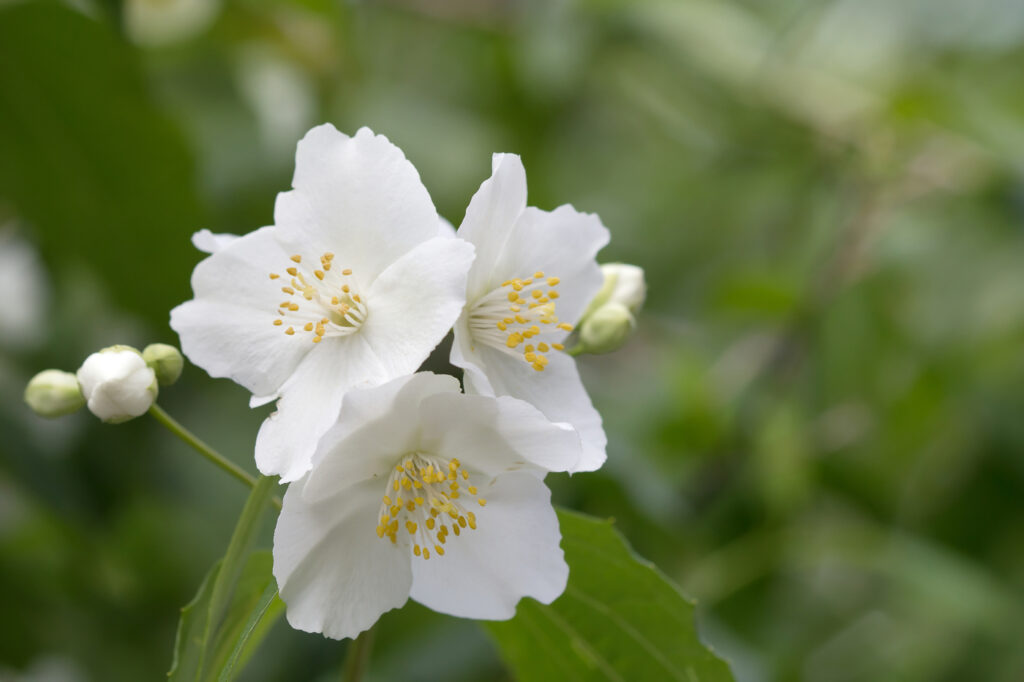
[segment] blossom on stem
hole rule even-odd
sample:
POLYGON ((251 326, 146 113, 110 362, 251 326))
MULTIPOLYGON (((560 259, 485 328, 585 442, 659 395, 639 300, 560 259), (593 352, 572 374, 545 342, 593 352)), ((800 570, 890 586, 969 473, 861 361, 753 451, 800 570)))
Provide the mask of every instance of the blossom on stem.
POLYGON ((229 377, 252 392, 252 406, 277 400, 277 411, 262 424, 256 443, 256 464, 262 473, 291 481, 304 475, 318 439, 335 420, 345 392, 356 386, 372 386, 414 372, 448 331, 465 303, 465 279, 473 257, 473 248, 444 231, 433 204, 414 167, 397 147, 364 127, 351 138, 328 124, 312 129, 298 145, 293 190, 277 196, 274 225, 239 237, 200 232, 193 238, 197 246, 211 253, 192 273, 193 299, 172 310, 171 321, 187 357, 214 377, 229 377))
POLYGON ((148 366, 139 351, 128 346, 115 345, 90 355, 77 371, 76 375, 89 410, 106 423, 120 423, 142 415, 148 411, 158 395, 158 385, 154 370, 148 366))
POLYGON ((568 423, 580 433, 584 455, 575 470, 586 471, 598 469, 605 460, 606 438, 599 413, 594 409, 580 378, 573 358, 565 353, 565 339, 602 284, 602 275, 595 258, 598 251, 608 242, 608 232, 596 215, 580 213, 567 204, 549 212, 526 206, 526 174, 518 156, 511 154, 494 154, 491 175, 473 197, 457 235, 475 246, 477 255, 468 277, 466 306, 456 325, 450 362, 464 369, 465 391, 488 396, 507 395, 529 401, 552 421, 568 423))
POLYGON ((335 638, 354 637, 371 626, 385 611, 402 606, 409 597, 439 612, 475 619, 508 619, 514 614, 517 601, 526 595, 548 604, 564 590, 569 572, 561 549, 558 523, 543 478, 546 472, 574 469, 581 454, 579 436, 569 427, 553 424, 529 404, 512 398, 463 395, 455 378, 421 373, 377 387, 348 393, 338 421, 322 438, 308 475, 288 487, 274 536, 274 571, 291 626, 335 638))

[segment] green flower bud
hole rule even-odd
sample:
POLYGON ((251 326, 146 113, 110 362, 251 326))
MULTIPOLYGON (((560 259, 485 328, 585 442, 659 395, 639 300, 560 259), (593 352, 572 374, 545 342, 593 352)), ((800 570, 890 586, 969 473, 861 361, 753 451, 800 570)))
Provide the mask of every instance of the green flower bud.
POLYGON ((90 411, 105 422, 120 423, 144 414, 154 402, 158 393, 158 385, 154 370, 147 365, 138 350, 125 345, 117 345, 102 350, 89 356, 78 371, 77 376, 90 411))
POLYGON ((182 373, 183 365, 183 357, 177 348, 168 344, 155 343, 148 346, 142 351, 142 356, 148 366, 154 370, 159 386, 168 386, 176 382, 182 373))
POLYGON ((619 348, 623 345, 635 328, 636 324, 634 316, 625 305, 613 301, 605 304, 585 317, 577 329, 579 342, 576 352, 596 354, 611 352, 619 348))
POLYGON ((54 369, 48 369, 37 374, 28 382, 24 395, 24 399, 31 409, 37 414, 44 417, 58 417, 75 412, 85 405, 86 401, 78 381, 74 374, 54 369))

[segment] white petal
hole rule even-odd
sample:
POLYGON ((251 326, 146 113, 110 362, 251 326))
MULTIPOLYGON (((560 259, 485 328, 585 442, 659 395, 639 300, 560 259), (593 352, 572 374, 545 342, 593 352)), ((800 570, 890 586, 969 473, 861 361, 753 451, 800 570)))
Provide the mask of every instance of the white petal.
POLYGON ((403 605, 408 598, 411 582, 409 549, 401 545, 396 546, 376 535, 377 516, 384 482, 373 481, 345 489, 311 506, 303 498, 304 479, 289 486, 274 534, 273 570, 281 596, 287 606, 287 619, 294 628, 310 632, 320 632, 332 638, 354 637, 371 626, 383 613, 403 605))
POLYGON ((458 317, 465 303, 466 276, 473 259, 473 246, 464 241, 450 238, 436 238, 419 245, 391 264, 373 283, 366 294, 368 316, 361 333, 365 336, 391 377, 414 372, 443 338, 458 317))
POLYGON ((514 277, 528 277, 536 270, 561 279, 558 286, 557 315, 562 321, 575 324, 590 301, 603 285, 603 275, 596 261, 596 253, 609 242, 609 233, 596 215, 577 212, 572 206, 563 205, 550 212, 530 207, 523 212, 516 224, 511 238, 507 241, 498 264, 490 274, 492 278, 489 290, 514 277))
POLYGON ((290 482, 302 476, 309 469, 317 441, 337 419, 344 393, 354 387, 377 385, 390 378, 361 334, 357 333, 349 336, 326 338, 311 351, 280 390, 281 398, 277 404, 277 410, 264 421, 257 437, 255 453, 257 467, 264 475, 280 475, 283 482, 290 482))
MULTIPOLYGON (((489 384, 496 395, 507 395, 527 401, 538 409, 551 421, 568 423, 579 433, 584 451, 575 471, 594 471, 605 462, 607 441, 602 425, 601 416, 593 406, 581 380, 573 358, 561 352, 548 354, 549 363, 543 372, 537 372, 521 360, 487 347, 483 347, 478 350, 485 364, 489 384)), ((466 392, 473 392, 477 385, 466 381, 466 392)))
POLYGON ((447 393, 425 398, 419 410, 422 424, 421 441, 424 450, 449 458, 458 457, 470 468, 494 476, 513 470, 537 468, 542 471, 568 471, 577 469, 581 455, 580 438, 572 428, 550 422, 542 413, 526 402, 508 397, 495 398, 447 393))
POLYGON ((237 235, 226 233, 214 233, 207 229, 202 229, 192 235, 191 241, 197 249, 206 253, 212 254, 224 248, 240 237, 237 235))
POLYGON ((440 225, 437 236, 442 237, 456 237, 456 229, 448 220, 441 216, 439 216, 440 225))
POLYGON ((326 123, 310 130, 298 145, 292 191, 280 194, 275 205, 275 222, 283 242, 297 251, 312 244, 314 252, 303 256, 318 257, 323 251, 336 253, 336 266, 352 268, 360 281, 369 283, 393 261, 419 243, 438 235, 440 220, 416 170, 400 150, 385 137, 363 128, 350 138, 326 123))
POLYGON ((502 476, 481 493, 486 495, 487 505, 477 511, 477 529, 464 531, 459 537, 449 536, 444 556, 413 560, 412 598, 434 610, 461 617, 484 619, 505 619, 513 617, 518 599, 528 596, 547 604, 564 592, 569 571, 559 546, 560 536, 557 517, 550 503, 550 493, 542 481, 526 473, 511 473, 502 476))
MULTIPOLYGON (((494 154, 492 158, 492 176, 482 184, 471 200, 457 234, 461 238, 473 243, 477 249, 477 256, 474 267, 470 274, 467 291, 471 300, 494 288, 492 270, 499 266, 506 242, 513 237, 513 227, 526 206, 527 193, 525 171, 519 157, 514 154, 494 154)), ((499 285, 502 281, 506 278, 497 280, 499 285)), ((520 273, 512 276, 525 276, 520 273)))
POLYGON ((192 282, 195 298, 171 310, 171 326, 180 336, 183 351, 190 361, 206 370, 211 376, 230 378, 258 395, 273 395, 313 346, 306 339, 285 335, 280 327, 273 326, 278 304, 282 297, 280 279, 270 280, 269 273, 280 272, 289 265, 288 256, 274 239, 273 228, 263 228, 234 240, 201 262, 193 271, 192 282))
POLYGON ((311 502, 333 493, 340 481, 357 482, 376 476, 380 477, 382 486, 394 465, 407 453, 420 449, 421 418, 420 406, 426 398, 440 394, 460 395, 459 383, 454 377, 422 372, 391 381, 378 387, 351 391, 346 394, 339 420, 322 436, 313 459, 315 473, 306 484, 304 494, 307 501, 311 502))

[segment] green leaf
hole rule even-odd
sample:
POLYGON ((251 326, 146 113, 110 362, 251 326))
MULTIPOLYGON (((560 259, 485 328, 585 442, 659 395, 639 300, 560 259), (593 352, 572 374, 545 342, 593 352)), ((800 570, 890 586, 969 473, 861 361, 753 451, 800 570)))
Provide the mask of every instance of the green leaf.
POLYGON ((682 682, 725 682, 734 680, 726 664, 700 642, 694 624, 693 606, 657 568, 633 554, 611 523, 562 510, 558 511, 566 559, 571 569, 566 592, 548 607, 528 599, 519 604, 516 617, 508 621, 489 623, 485 625, 518 680, 598 681, 675 680, 682 682))
POLYGON ((260 477, 251 491, 237 523, 224 558, 217 562, 204 580, 196 596, 182 611, 169 677, 173 681, 203 682, 215 679, 229 679, 234 669, 244 663, 282 610, 280 603, 275 605, 276 586, 272 573, 272 554, 268 551, 248 553, 277 478, 260 477))
POLYGON ((194 599, 182 609, 171 668, 167 676, 173 681, 217 680, 223 682, 234 679, 285 608, 278 596, 276 583, 272 575, 272 552, 264 550, 252 553, 245 562, 223 619, 210 641, 207 634, 213 585, 221 574, 223 560, 219 560, 210 570, 194 599))
POLYGON ((189 297, 187 273, 197 259, 188 236, 204 223, 196 186, 193 159, 182 135, 157 106, 145 85, 138 52, 122 42, 110 27, 60 2, 21 2, 0 5, 0 198, 10 202, 19 216, 34 227, 42 250, 57 274, 69 266, 88 262, 117 302, 154 323, 166 325, 167 309, 189 297))

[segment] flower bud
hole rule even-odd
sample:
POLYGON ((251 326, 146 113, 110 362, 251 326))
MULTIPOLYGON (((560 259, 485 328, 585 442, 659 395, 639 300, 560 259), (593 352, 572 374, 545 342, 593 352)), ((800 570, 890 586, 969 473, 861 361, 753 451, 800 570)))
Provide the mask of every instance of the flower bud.
POLYGON ((626 306, 617 302, 608 302, 589 315, 583 320, 578 328, 579 334, 579 352, 597 354, 610 352, 621 347, 635 328, 636 324, 634 316, 626 306))
POLYGON ((48 369, 37 374, 28 382, 24 395, 24 399, 31 409, 37 414, 44 417, 57 417, 73 413, 85 405, 85 400, 77 378, 74 374, 54 369, 48 369))
POLYGON ((182 355, 176 347, 165 344, 158 343, 147 346, 142 352, 142 356, 146 364, 154 370, 159 386, 167 386, 176 382, 182 373, 183 365, 182 355))
POLYGON ((157 380, 154 370, 146 364, 140 352, 128 346, 116 345, 102 350, 89 356, 78 371, 77 376, 90 411, 105 422, 120 423, 144 414, 154 402, 158 392, 157 380))
POLYGON ((643 305, 646 295, 646 286, 643 269, 634 265, 618 263, 610 263, 601 265, 602 272, 605 278, 605 283, 601 293, 607 292, 606 302, 610 301, 620 303, 626 307, 635 315, 643 305))
POLYGON ((577 345, 573 353, 606 353, 620 348, 636 327, 635 316, 642 306, 646 295, 646 285, 642 268, 630 264, 612 263, 600 266, 604 277, 604 285, 588 306, 577 326, 577 345))

